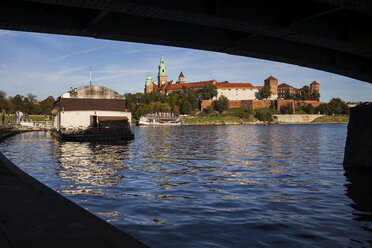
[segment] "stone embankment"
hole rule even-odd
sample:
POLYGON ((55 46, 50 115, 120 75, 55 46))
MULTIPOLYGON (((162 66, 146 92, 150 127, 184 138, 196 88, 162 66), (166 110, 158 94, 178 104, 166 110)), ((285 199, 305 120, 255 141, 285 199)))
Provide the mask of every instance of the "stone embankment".
POLYGON ((344 169, 355 168, 372 170, 372 103, 367 103, 365 104, 358 105, 350 110, 350 118, 348 126, 348 130, 345 149, 344 160, 344 169))
MULTIPOLYGON (((0 153, 0 248, 15 248, 20 247, 25 248, 76 247, 85 247, 89 248, 102 247, 147 247, 147 246, 79 206, 38 181, 20 169, 0 153)), ((15 133, 8 133, 5 137, 0 137, 0 141, 5 138, 15 133)))
POLYGON ((296 115, 288 114, 286 115, 273 115, 279 123, 309 123, 320 117, 324 115, 296 115))

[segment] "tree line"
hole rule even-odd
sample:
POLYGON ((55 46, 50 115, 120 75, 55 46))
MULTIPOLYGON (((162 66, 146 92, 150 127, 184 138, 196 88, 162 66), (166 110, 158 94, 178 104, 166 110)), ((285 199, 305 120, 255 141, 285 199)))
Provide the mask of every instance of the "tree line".
POLYGON ((4 91, 0 91, 0 112, 10 114, 17 112, 15 111, 20 111, 29 115, 37 115, 50 114, 53 108, 53 103, 54 105, 55 100, 52 95, 41 101, 37 101, 37 96, 31 93, 26 94, 25 96, 18 94, 12 97, 7 95, 4 91))
MULTIPOLYGON (((303 104, 299 102, 295 105, 295 109, 296 113, 316 114, 333 115, 348 115, 350 110, 349 106, 342 100, 339 98, 332 98, 329 102, 329 103, 320 104, 319 106, 315 107, 313 105, 309 104, 303 104)), ((280 112, 283 114, 293 114, 293 109, 291 104, 286 104, 288 105, 285 105, 280 108, 280 112)))
MULTIPOLYGON (((178 115, 180 114, 193 115, 200 110, 200 102, 203 100, 207 100, 211 99, 217 95, 217 87, 211 83, 206 85, 201 89, 196 91, 187 87, 183 87, 182 90, 173 92, 167 95, 157 92, 152 92, 147 94, 141 93, 128 93, 124 95, 126 99, 126 109, 131 112, 137 119, 144 115, 149 113, 170 112, 178 115)), ((218 99, 215 106, 216 110, 223 111, 228 108, 228 102, 227 98, 223 96, 218 99)))

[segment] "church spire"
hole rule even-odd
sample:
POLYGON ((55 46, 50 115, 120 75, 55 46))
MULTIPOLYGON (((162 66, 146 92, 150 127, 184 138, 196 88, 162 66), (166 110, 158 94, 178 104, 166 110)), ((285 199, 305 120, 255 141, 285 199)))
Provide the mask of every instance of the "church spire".
POLYGON ((167 76, 166 67, 163 55, 160 60, 159 70, 158 75, 158 82, 159 86, 160 86, 167 83, 167 76))
POLYGON ((145 93, 151 93, 154 89, 154 82, 151 74, 150 69, 149 69, 147 77, 145 83, 145 93))
POLYGON ((149 68, 148 73, 145 84, 148 85, 152 85, 153 83, 153 79, 149 68))

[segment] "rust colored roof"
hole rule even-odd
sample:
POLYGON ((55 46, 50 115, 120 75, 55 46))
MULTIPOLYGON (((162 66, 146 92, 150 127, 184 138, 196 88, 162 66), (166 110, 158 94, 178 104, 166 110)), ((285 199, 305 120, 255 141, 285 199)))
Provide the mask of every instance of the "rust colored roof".
POLYGON ((238 88, 236 87, 242 88, 255 87, 250 83, 218 83, 217 86, 217 88, 238 88))
POLYGON ((125 100, 123 99, 90 99, 84 98, 86 99, 78 98, 60 98, 58 102, 57 103, 57 107, 59 104, 61 112, 62 111, 83 111, 94 110, 115 111, 120 111, 125 112, 125 100))
POLYGON ((309 85, 319 85, 319 83, 318 83, 315 81, 314 81, 309 85))
POLYGON ((298 89, 296 88, 292 88, 296 91, 303 91, 303 88, 298 89))
POLYGON ((266 79, 265 78, 265 82, 267 80, 277 80, 277 79, 271 76, 266 79))
POLYGON ((293 88, 293 87, 287 84, 283 83, 277 86, 280 87, 289 87, 293 88))
POLYGON ((166 87, 166 90, 180 90, 184 87, 189 88, 202 88, 209 83, 215 84, 218 82, 214 80, 209 80, 211 81, 204 81, 189 83, 185 83, 171 84, 166 87))
POLYGON ((115 121, 128 121, 128 118, 124 116, 99 116, 98 119, 100 122, 115 121))

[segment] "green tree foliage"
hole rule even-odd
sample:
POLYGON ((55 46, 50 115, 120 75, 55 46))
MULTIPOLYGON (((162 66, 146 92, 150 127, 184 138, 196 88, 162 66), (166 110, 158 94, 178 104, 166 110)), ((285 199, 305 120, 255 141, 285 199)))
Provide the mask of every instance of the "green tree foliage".
POLYGON ((272 114, 277 112, 275 110, 268 108, 261 108, 263 109, 259 109, 255 110, 255 118, 256 118, 261 121, 269 121, 269 122, 273 121, 273 117, 272 114))
POLYGON ((217 96, 217 89, 216 85, 212 84, 213 83, 210 83, 206 84, 202 90, 203 99, 205 100, 209 100, 216 96, 217 96))
POLYGON ((188 101, 191 105, 193 110, 197 108, 199 108, 199 103, 197 95, 195 91, 191 89, 184 87, 183 86, 181 97, 182 97, 182 101, 188 101))
POLYGON ((292 104, 288 103, 287 105, 281 106, 280 111, 282 114, 293 114, 293 111, 292 104))
POLYGON ((214 111, 214 110, 212 106, 208 106, 205 110, 205 112, 209 115, 215 112, 214 111))
POLYGON ((311 93, 311 100, 314 100, 319 102, 320 98, 320 94, 319 93, 314 91, 315 92, 311 93))
POLYGON ((5 112, 9 111, 9 106, 8 102, 6 98, 6 94, 5 92, 0 90, 0 112, 5 112))
POLYGON ((41 110, 41 114, 51 114, 51 112, 53 109, 53 105, 55 101, 56 100, 52 97, 54 96, 50 96, 48 97, 42 101, 40 103, 41 110))
POLYGON ((25 98, 21 95, 17 94, 17 95, 11 98, 10 97, 10 101, 12 105, 12 107, 11 112, 22 111, 23 113, 24 109, 23 98, 25 98))
POLYGON ((184 100, 182 104, 182 108, 181 111, 183 114, 190 115, 192 113, 193 109, 191 104, 188 100, 184 100))
POLYGON ((315 108, 315 113, 323 114, 327 114, 328 112, 327 104, 321 104, 315 108))
POLYGON ((220 112, 221 114, 224 110, 225 112, 229 107, 229 101, 227 97, 222 95, 223 96, 220 96, 216 102, 216 110, 220 112))
POLYGON ((310 90, 309 86, 304 86, 302 89, 302 100, 310 100, 311 96, 310 90))
POLYGON ((308 104, 308 105, 304 107, 304 111, 308 114, 314 114, 315 110, 314 106, 310 104, 308 104))
POLYGON ((271 95, 271 93, 269 85, 265 85, 259 92, 260 96, 265 99, 269 98, 271 95))
POLYGON ((335 98, 331 99, 327 106, 327 114, 330 115, 345 115, 349 114, 349 108, 347 104, 339 98, 335 98))
POLYGON ((149 104, 143 103, 140 105, 138 107, 135 112, 135 117, 138 118, 146 114, 153 113, 169 113, 171 112, 171 108, 167 103, 155 102, 150 102, 149 104))

